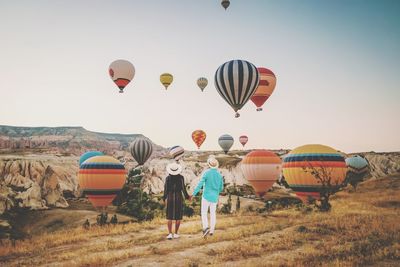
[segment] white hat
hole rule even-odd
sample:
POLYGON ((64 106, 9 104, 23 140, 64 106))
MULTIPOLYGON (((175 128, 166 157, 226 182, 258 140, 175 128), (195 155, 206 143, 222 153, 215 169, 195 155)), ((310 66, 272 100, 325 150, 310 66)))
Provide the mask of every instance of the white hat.
POLYGON ((166 168, 167 172, 171 175, 177 175, 181 173, 182 171, 182 166, 179 164, 175 162, 168 164, 166 168))
POLYGON ((215 156, 210 156, 207 161, 208 164, 210 168, 217 168, 219 167, 219 163, 217 159, 216 160, 215 156))

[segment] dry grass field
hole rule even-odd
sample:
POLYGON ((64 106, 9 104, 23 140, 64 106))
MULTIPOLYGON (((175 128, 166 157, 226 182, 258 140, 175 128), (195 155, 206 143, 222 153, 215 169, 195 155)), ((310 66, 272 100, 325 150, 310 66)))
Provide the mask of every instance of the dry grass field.
POLYGON ((357 192, 345 191, 338 193, 332 200, 332 212, 322 213, 303 208, 294 207, 263 214, 244 212, 238 214, 218 216, 217 229, 214 236, 203 239, 200 233, 200 217, 185 219, 181 226, 180 239, 170 241, 165 239, 166 233, 165 220, 159 219, 148 222, 102 227, 92 227, 89 231, 79 227, 75 229, 45 234, 12 244, 3 242, 0 246, 0 266, 7 266, 148 266, 314 266, 318 265, 329 266, 400 266, 400 177, 389 177, 382 179, 370 180, 360 185, 357 192))

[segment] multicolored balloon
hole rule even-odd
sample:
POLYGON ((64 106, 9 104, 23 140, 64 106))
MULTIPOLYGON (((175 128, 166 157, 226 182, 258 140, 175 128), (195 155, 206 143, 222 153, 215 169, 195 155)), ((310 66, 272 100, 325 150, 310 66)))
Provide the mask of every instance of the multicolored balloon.
POLYGON ((127 173, 123 165, 118 160, 108 156, 95 156, 83 162, 79 171, 78 178, 79 185, 83 192, 94 207, 106 207, 111 204, 112 200, 114 199, 125 183, 127 173))
POLYGON ((160 75, 160 81, 164 86, 167 91, 168 86, 173 82, 173 75, 169 73, 164 73, 160 75))
POLYGON ((258 70, 260 74, 260 80, 259 85, 256 91, 252 97, 251 96, 251 100, 257 107, 257 111, 262 111, 262 106, 269 98, 273 92, 275 88, 276 84, 276 77, 274 73, 270 70, 269 69, 260 67, 258 70))
POLYGON ((258 196, 262 197, 272 186, 276 182, 279 177, 281 170, 281 160, 279 156, 272 152, 267 150, 256 150, 247 154, 243 159, 241 164, 241 168, 243 173, 245 177, 252 186, 258 196))
POLYGON ((347 158, 345 161, 348 169, 347 172, 347 176, 346 180, 352 184, 354 183, 354 184, 360 181, 368 174, 369 170, 369 165, 366 159, 358 155, 347 158))
POLYGON ((248 137, 246 135, 242 135, 239 137, 239 141, 242 145, 244 147, 248 141, 248 137))
POLYGON ((202 90, 200 91, 204 91, 205 87, 208 85, 208 81, 207 78, 201 77, 197 80, 197 83, 198 87, 202 90))
POLYGON ((196 130, 192 132, 192 139, 197 146, 199 150, 201 146, 202 145, 206 138, 206 133, 202 130, 196 130))
POLYGON ((179 146, 174 146, 170 148, 169 151, 170 156, 177 161, 181 159, 182 158, 184 154, 184 150, 183 147, 179 146))
POLYGON ((90 158, 96 156, 98 156, 105 155, 101 152, 97 151, 88 151, 81 155, 80 159, 79 160, 79 166, 81 166, 83 162, 90 158))
POLYGON ((149 158, 151 155, 153 151, 153 147, 152 142, 148 139, 144 137, 138 137, 132 142, 130 146, 130 150, 131 154, 136 161, 137 161, 139 165, 143 165, 149 158))
POLYGON ((224 151, 226 155, 230 149, 233 145, 234 144, 234 140, 232 136, 228 134, 223 134, 225 135, 220 136, 218 140, 218 142, 223 151, 224 151))
POLYGON ((255 92, 258 86, 259 82, 259 73, 256 67, 251 63, 244 60, 233 60, 225 63, 220 66, 217 70, 215 74, 215 86, 218 92, 221 96, 233 109, 236 113, 235 116, 236 118, 240 116, 238 112, 248 101, 255 92))
POLYGON ((331 186, 335 188, 342 184, 346 176, 347 167, 343 156, 334 149, 328 146, 316 144, 312 144, 310 145, 305 145, 292 150, 283 160, 283 174, 286 181, 299 198, 306 202, 307 202, 309 197, 316 199, 320 199, 320 193, 323 188, 321 181, 319 181, 313 172, 318 172, 325 179, 330 177, 331 186), (323 175, 324 171, 328 176, 323 175))
POLYGON ((222 0, 221 3, 221 4, 225 10, 229 7, 230 3, 230 1, 228 0, 222 0))
POLYGON ((120 89, 119 93, 123 93, 124 88, 129 84, 134 77, 135 75, 135 69, 132 63, 126 60, 117 60, 113 62, 112 62, 109 67, 109 74, 111 78, 118 87, 120 89))

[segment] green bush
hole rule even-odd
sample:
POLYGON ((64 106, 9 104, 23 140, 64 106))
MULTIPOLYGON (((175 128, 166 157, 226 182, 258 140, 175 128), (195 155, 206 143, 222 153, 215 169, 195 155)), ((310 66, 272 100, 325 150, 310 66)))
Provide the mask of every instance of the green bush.
POLYGON ((164 205, 160 203, 157 199, 148 194, 142 190, 142 181, 143 177, 141 169, 132 169, 129 173, 126 183, 114 202, 118 206, 117 211, 123 214, 135 217, 138 221, 151 220, 155 217, 161 215, 164 205))

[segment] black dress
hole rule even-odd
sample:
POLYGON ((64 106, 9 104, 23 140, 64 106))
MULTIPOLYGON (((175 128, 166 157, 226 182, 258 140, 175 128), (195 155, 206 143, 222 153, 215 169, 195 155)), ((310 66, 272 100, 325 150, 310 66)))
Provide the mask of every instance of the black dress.
POLYGON ((181 220, 183 213, 183 194, 187 200, 189 197, 184 182, 184 176, 180 175, 170 175, 166 177, 164 188, 164 194, 163 199, 168 201, 167 202, 166 216, 168 220, 181 220))

